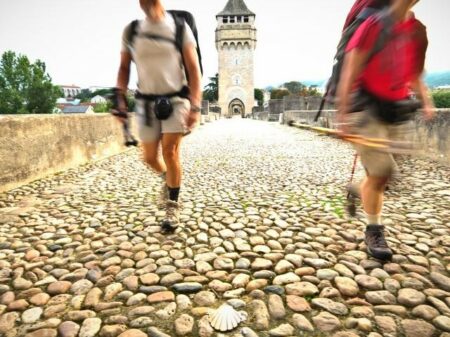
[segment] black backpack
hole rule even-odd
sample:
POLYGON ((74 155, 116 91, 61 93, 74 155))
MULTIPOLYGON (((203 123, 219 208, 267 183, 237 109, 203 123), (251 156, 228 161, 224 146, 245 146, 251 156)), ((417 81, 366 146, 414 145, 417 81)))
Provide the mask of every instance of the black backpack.
POLYGON ((385 44, 389 37, 391 30, 392 23, 385 6, 380 5, 384 1, 368 0, 357 0, 354 5, 351 12, 350 12, 343 30, 340 41, 337 47, 337 51, 334 58, 334 62, 332 70, 332 74, 327 83, 325 93, 321 101, 320 107, 314 120, 317 122, 323 110, 325 103, 329 103, 334 104, 343 64, 347 45, 356 31, 366 20, 374 15, 378 15, 383 27, 367 60, 369 60, 384 47, 385 44))
MULTIPOLYGON (((198 32, 194 16, 190 12, 179 10, 168 10, 167 13, 171 14, 175 22, 176 30, 175 36, 175 40, 167 39, 167 38, 155 35, 147 34, 144 36, 147 38, 167 41, 173 43, 181 55, 186 76, 188 80, 188 73, 187 73, 182 51, 184 31, 185 27, 185 23, 187 23, 191 29, 195 38, 197 47, 197 52, 200 68, 201 74, 203 74, 203 70, 201 53, 198 38, 198 32)), ((132 45, 135 38, 137 34, 137 30, 138 20, 133 20, 130 25, 130 29, 128 37, 129 44, 132 45)))

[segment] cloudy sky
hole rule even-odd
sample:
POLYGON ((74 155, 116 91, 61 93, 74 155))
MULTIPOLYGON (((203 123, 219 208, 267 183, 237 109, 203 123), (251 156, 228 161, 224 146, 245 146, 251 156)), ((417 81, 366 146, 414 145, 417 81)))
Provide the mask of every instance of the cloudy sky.
MULTIPOLYGON (((137 0, 0 0, 0 54, 9 49, 27 55, 31 60, 40 59, 47 64, 48 71, 56 84, 87 86, 114 86, 119 59, 121 34, 124 26, 132 20, 143 16, 137 0)), ((354 0, 245 0, 250 10, 256 13, 256 24, 258 31, 258 45, 255 54, 255 83, 257 87, 280 84, 292 80, 323 80, 329 76, 334 52, 345 17, 354 0)), ((422 0, 416 7, 416 15, 427 25, 430 43, 427 62, 428 73, 450 69, 449 25, 447 21, 450 10, 450 0, 422 0)), ((216 23, 215 15, 223 9, 227 0, 162 0, 167 8, 189 10, 196 16, 204 62, 205 75, 204 82, 217 71, 217 54, 214 43, 216 23)))

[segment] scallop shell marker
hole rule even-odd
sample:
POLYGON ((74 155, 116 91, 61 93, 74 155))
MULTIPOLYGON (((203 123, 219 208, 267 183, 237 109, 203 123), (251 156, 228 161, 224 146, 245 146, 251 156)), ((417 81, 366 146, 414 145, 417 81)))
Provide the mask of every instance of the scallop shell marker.
POLYGON ((208 315, 209 321, 212 327, 215 329, 223 332, 232 330, 238 326, 239 324, 247 319, 247 313, 244 311, 236 311, 233 307, 226 303, 225 303, 216 310, 212 310, 208 315))

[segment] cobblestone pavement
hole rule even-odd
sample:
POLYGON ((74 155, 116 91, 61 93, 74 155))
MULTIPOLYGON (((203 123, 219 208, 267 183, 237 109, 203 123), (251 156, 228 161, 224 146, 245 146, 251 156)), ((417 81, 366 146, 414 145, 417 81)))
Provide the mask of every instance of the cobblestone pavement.
POLYGON ((422 160, 402 158, 399 178, 387 193, 384 219, 388 233, 388 240, 395 252, 392 263, 383 264, 367 256, 363 241, 364 219, 360 214, 352 219, 346 216, 344 186, 348 181, 353 158, 353 149, 339 141, 289 127, 249 120, 223 120, 204 126, 187 138, 183 147, 185 176, 182 192, 182 227, 176 235, 163 236, 157 223, 163 214, 155 205, 161 182, 140 162, 138 152, 134 150, 106 160, 35 182, 0 196, 0 335, 37 337, 142 336, 229 336, 236 337, 275 336, 363 336, 450 337, 450 169, 422 160), (216 332, 209 326, 207 312, 228 301, 235 309, 247 311, 249 317, 230 333, 216 332))

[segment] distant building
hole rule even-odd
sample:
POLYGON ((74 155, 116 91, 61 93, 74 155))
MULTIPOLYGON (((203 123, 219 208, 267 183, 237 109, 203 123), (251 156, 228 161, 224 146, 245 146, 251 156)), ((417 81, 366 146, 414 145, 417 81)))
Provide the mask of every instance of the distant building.
POLYGON ((66 114, 75 113, 94 113, 94 110, 92 106, 90 105, 80 105, 76 106, 66 106, 62 109, 62 113, 66 114))
POLYGON ((74 99, 62 98, 58 98, 56 102, 57 104, 64 105, 79 105, 81 101, 80 99, 74 99))
POLYGON ((217 22, 216 35, 216 48, 218 52, 219 78, 218 88, 219 90, 219 96, 218 103, 224 116, 240 116, 244 117, 252 113, 252 109, 255 105, 254 94, 254 51, 256 47, 256 41, 255 14, 247 8, 244 0, 228 0, 226 6, 220 13, 216 15, 217 22))
POLYGON ((107 102, 107 101, 103 96, 97 95, 92 98, 91 98, 90 102, 92 103, 99 104, 103 104, 107 102))
POLYGON ((64 93, 64 96, 65 98, 72 97, 72 98, 76 96, 81 93, 82 88, 74 85, 60 85, 60 86, 64 93))
POLYGON ((99 86, 91 86, 87 89, 92 93, 93 93, 99 90, 106 90, 111 89, 111 87, 99 86))

